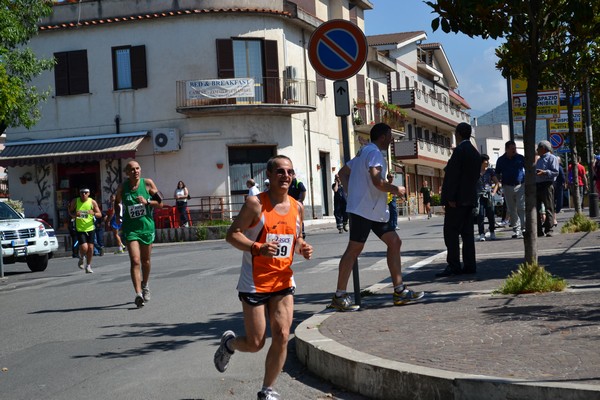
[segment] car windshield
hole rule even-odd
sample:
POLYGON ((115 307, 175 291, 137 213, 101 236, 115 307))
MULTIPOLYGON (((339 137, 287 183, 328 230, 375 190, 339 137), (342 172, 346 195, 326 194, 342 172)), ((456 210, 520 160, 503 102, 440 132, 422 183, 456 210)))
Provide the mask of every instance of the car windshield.
POLYGON ((22 219, 23 217, 9 206, 6 204, 2 202, 0 202, 0 220, 15 219, 22 219))

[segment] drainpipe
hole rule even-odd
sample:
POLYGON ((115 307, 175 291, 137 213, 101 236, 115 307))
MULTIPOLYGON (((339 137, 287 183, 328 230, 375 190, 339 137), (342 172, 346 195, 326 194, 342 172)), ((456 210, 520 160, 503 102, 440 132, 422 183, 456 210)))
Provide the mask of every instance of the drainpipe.
MULTIPOLYGON (((122 159, 118 157, 118 179, 119 183, 122 182, 122 159)), ((121 115, 117 114, 114 119, 116 132, 118 134, 120 134, 120 116, 121 115)))
MULTIPOLYGON (((312 159, 311 130, 310 119, 310 113, 306 111, 306 129, 308 138, 309 170, 308 168, 309 177, 309 181, 311 204, 312 219, 317 219, 315 212, 314 197, 314 183, 312 167, 313 164, 312 159)), ((304 54, 303 62, 305 82, 305 89, 307 104, 308 100, 309 89, 307 72, 307 54, 305 34, 305 30, 303 28, 302 32, 302 36, 303 56, 304 54)))

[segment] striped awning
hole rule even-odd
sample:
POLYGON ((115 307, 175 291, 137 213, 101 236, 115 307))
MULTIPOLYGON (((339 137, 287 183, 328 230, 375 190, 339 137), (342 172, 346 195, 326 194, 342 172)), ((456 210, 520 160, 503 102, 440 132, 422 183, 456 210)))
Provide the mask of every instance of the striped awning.
POLYGON ((0 166, 7 167, 29 165, 40 165, 52 163, 68 163, 88 161, 96 161, 102 159, 130 158, 134 156, 141 141, 148 135, 147 131, 128 133, 79 137, 13 142, 5 142, 5 148, 0 154, 0 166))

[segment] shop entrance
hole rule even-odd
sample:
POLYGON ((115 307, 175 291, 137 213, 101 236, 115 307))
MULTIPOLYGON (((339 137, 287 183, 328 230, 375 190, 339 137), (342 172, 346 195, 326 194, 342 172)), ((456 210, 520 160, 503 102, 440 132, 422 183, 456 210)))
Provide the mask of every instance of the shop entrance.
POLYGON ((100 167, 98 162, 85 162, 83 163, 77 163, 57 164, 57 174, 58 178, 56 196, 57 213, 59 220, 55 228, 65 231, 68 230, 69 217, 68 212, 68 206, 71 200, 79 196, 79 190, 83 188, 88 188, 91 192, 90 197, 96 200, 101 207, 102 201, 101 195, 102 193, 101 188, 100 167))

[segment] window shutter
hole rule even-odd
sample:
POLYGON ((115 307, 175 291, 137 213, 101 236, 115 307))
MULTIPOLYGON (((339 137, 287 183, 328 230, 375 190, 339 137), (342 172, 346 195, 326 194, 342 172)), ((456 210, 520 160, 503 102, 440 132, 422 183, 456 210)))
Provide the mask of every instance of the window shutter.
MULTIPOLYGON (((376 103, 380 101, 379 97, 379 86, 375 81, 373 84, 373 94, 375 102, 376 103)), ((382 122, 382 116, 383 112, 381 109, 377 109, 375 113, 375 122, 378 123, 382 122)))
POLYGON ((54 53, 54 56, 57 62, 54 69, 55 81, 55 95, 60 96, 69 95, 69 87, 68 64, 68 57, 66 52, 60 52, 58 53, 54 53))
POLYGON ((217 55, 217 60, 218 78, 222 79, 227 78, 235 78, 234 70, 233 47, 232 40, 228 39, 216 39, 217 55))
POLYGON ((69 94, 73 95, 76 94, 82 94, 89 93, 88 63, 87 60, 87 50, 81 50, 77 51, 68 52, 68 64, 69 86, 69 94))
POLYGON ((364 75, 360 74, 356 75, 357 96, 357 100, 361 100, 365 101, 365 108, 359 108, 359 113, 364 123, 368 125, 367 116, 367 107, 369 107, 367 98, 366 97, 365 86, 365 82, 364 75))
POLYGON ((265 89, 265 99, 266 103, 278 104, 281 103, 281 94, 279 80, 278 54, 277 41, 271 40, 264 40, 264 59, 265 77, 264 81, 265 89))
POLYGON ((135 46, 131 47, 130 51, 131 67, 131 76, 133 89, 146 88, 147 86, 146 54, 145 48, 144 44, 140 46, 135 46))
POLYGON ((326 94, 326 79, 322 76, 320 74, 316 73, 316 94, 319 96, 325 96, 326 94))

